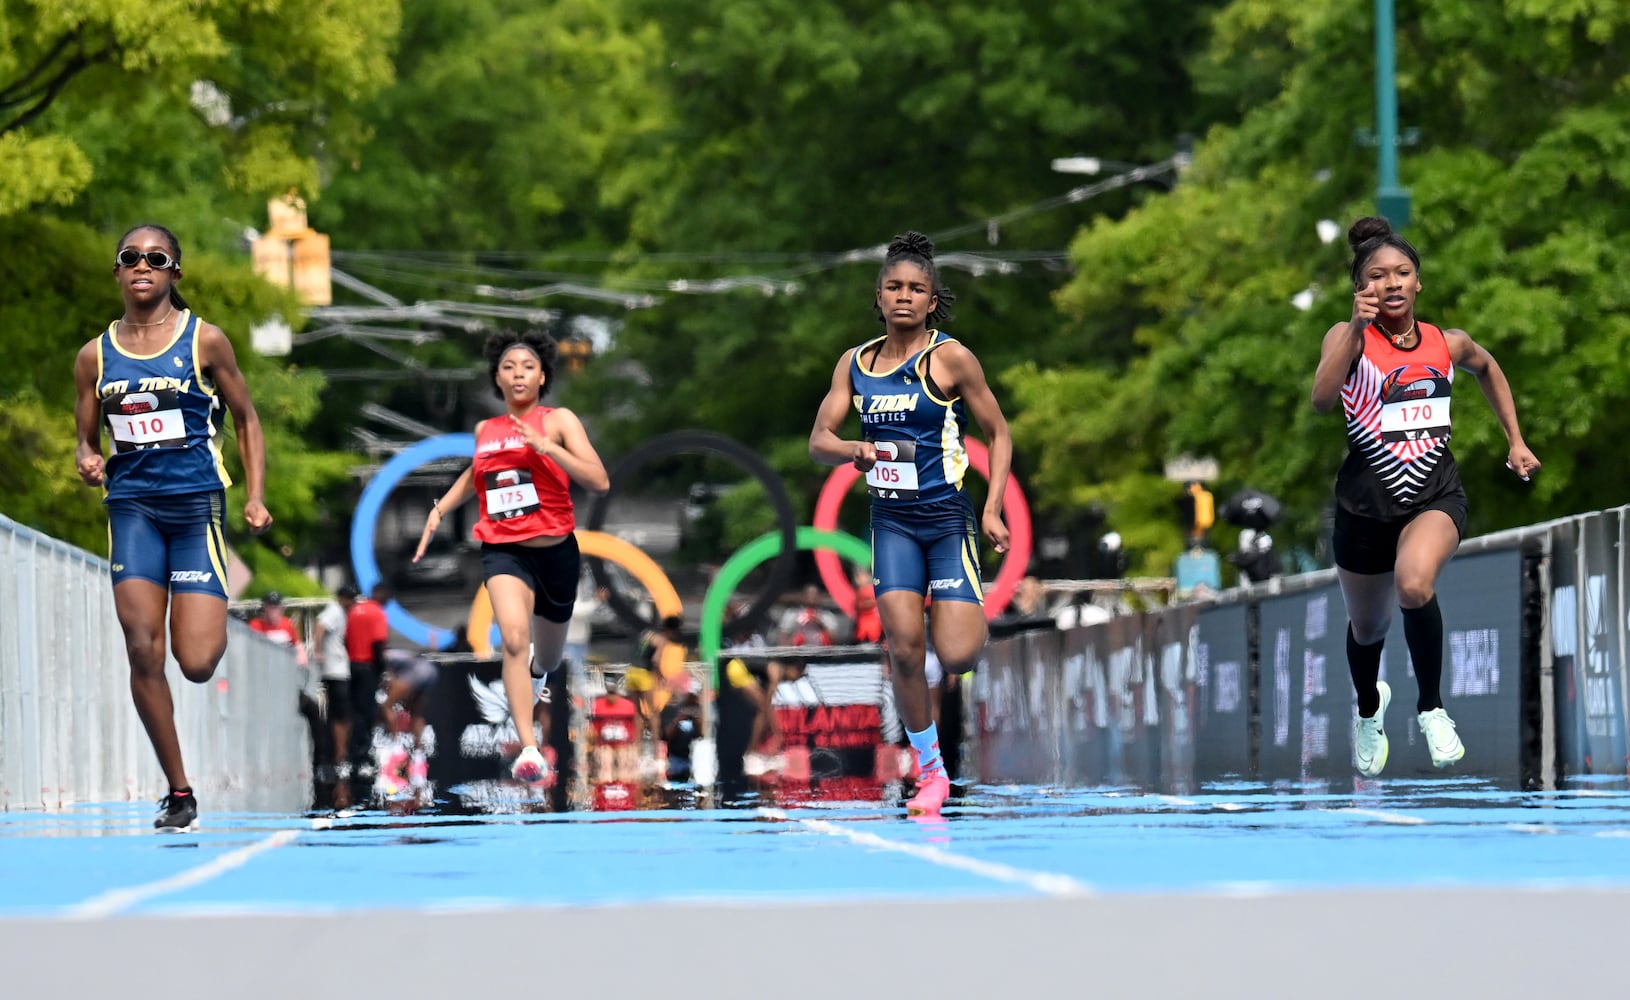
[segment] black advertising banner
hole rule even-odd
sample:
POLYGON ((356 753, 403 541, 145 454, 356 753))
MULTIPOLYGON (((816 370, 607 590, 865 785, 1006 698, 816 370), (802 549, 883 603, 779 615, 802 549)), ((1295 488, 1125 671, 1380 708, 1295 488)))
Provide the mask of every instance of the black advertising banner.
POLYGON ((1159 702, 1145 646, 1146 615, 1122 615, 1099 624, 1063 632, 1064 682, 1068 703, 1064 725, 1060 780, 1068 784, 1157 786, 1160 778, 1158 734, 1159 702))
MULTIPOLYGON (((438 662, 438 674, 426 706, 426 722, 435 733, 434 750, 428 759, 429 779, 450 811, 512 808, 533 800, 535 793, 509 776, 508 767, 519 746, 501 678, 501 659, 449 661, 438 662)), ((569 706, 558 676, 552 675, 555 684, 550 744, 554 748, 557 773, 569 773, 572 766, 569 732, 569 706)), ((555 782, 550 798, 555 809, 563 808, 566 782, 555 782)))
POLYGON ((436 753, 429 759, 430 777, 439 790, 470 783, 504 777, 503 757, 518 744, 501 678, 501 660, 465 662, 454 661, 438 663, 438 677, 426 709, 428 725, 436 731, 436 753))
MULTIPOLYGON (((1437 593, 1443 618, 1443 669, 1440 689, 1444 705, 1468 751, 1449 773, 1487 777, 1515 786, 1522 777, 1521 672, 1522 557, 1519 549, 1513 548, 1453 557, 1438 578, 1437 593)), ((1392 700, 1385 724, 1389 740, 1389 757, 1384 776, 1436 774, 1417 723, 1417 686, 1403 629, 1402 615, 1395 612, 1383 654, 1382 677, 1392 688, 1392 700)))
POLYGON ((1158 769, 1160 790, 1183 795, 1196 788, 1193 706, 1197 693, 1195 666, 1190 647, 1198 609, 1192 604, 1154 610, 1144 617, 1143 645, 1148 676, 1153 688, 1146 687, 1156 711, 1148 716, 1146 732, 1157 738, 1154 764, 1158 769))
POLYGON ((1113 782, 1111 762, 1121 729, 1114 721, 1118 718, 1108 679, 1109 643, 1108 632, 1102 625, 1095 625, 1058 632, 1063 669, 1064 713, 1061 721, 1060 782, 1070 785, 1100 785, 1113 782))
POLYGON ((1589 774, 1591 769, 1582 680, 1577 663, 1580 643, 1578 607, 1578 543, 1577 518, 1556 523, 1550 530, 1550 592, 1547 596, 1553 675, 1556 730, 1561 771, 1566 775, 1589 774))
POLYGON ((1623 602, 1619 583, 1623 567, 1620 536, 1622 519, 1616 511, 1573 519, 1578 533, 1565 570, 1560 545, 1553 553, 1552 620, 1559 736, 1563 743, 1564 774, 1626 774, 1626 726, 1624 694, 1623 602))
POLYGON ((1253 777, 1251 754, 1251 704, 1249 647, 1247 641, 1247 604, 1240 602, 1203 608, 1197 613, 1188 645, 1192 666, 1194 694, 1188 706, 1195 779, 1201 782, 1253 777))
POLYGON ((1057 722, 1063 697, 1060 664, 1060 638, 1064 633, 1045 630, 1015 634, 989 642, 985 660, 975 677, 978 705, 978 772, 981 780, 1027 783, 1055 782, 1059 771, 1057 722))
POLYGON ((717 697, 716 743, 721 791, 728 802, 748 793, 770 793, 787 804, 816 800, 880 800, 884 782, 897 778, 899 754, 885 744, 885 729, 896 726, 890 682, 878 659, 855 660, 854 652, 823 652, 816 648, 807 653, 775 657, 774 682, 768 657, 741 649, 720 655, 720 676, 728 678, 727 664, 738 657, 748 669, 758 690, 750 698, 726 682, 717 697), (774 721, 759 719, 756 699, 769 695, 774 721), (763 733, 764 743, 757 747, 749 746, 754 731, 763 733))
POLYGON ((1353 696, 1345 660, 1345 615, 1339 588, 1333 583, 1291 594, 1267 597, 1260 602, 1259 639, 1260 770, 1263 781, 1322 782, 1351 775, 1350 732, 1353 696))
MULTIPOLYGON (((1263 780, 1339 781, 1351 775, 1351 730, 1356 702, 1345 659, 1346 613, 1338 585, 1332 584, 1291 595, 1265 598, 1260 603, 1260 773, 1263 780)), ((1516 786, 1522 777, 1521 604, 1521 552, 1514 548, 1452 558, 1437 581, 1444 618, 1442 696, 1469 753, 1450 773, 1490 777, 1516 786)), ((1393 690, 1385 724, 1391 747, 1385 776, 1424 776, 1440 773, 1433 768, 1417 724, 1417 687, 1399 613, 1395 612, 1384 650, 1381 677, 1393 690)))
POLYGON ((827 658, 811 658, 802 665, 784 660, 784 675, 774 688, 772 704, 781 738, 778 766, 765 775, 766 784, 773 785, 777 800, 788 803, 817 800, 879 800, 884 779, 893 779, 899 755, 891 747, 883 757, 883 711, 893 711, 893 700, 884 689, 891 683, 876 658, 857 662, 827 658))

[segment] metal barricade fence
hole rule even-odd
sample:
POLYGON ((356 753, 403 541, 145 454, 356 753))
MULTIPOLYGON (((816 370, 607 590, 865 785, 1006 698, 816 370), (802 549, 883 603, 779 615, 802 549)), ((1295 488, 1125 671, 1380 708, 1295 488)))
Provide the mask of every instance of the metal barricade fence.
MULTIPOLYGON (((158 799, 168 789, 129 694, 129 667, 113 601, 107 561, 0 516, 0 662, 0 810, 58 809, 78 803, 158 799)), ((202 686, 185 682, 171 657, 166 666, 174 697, 176 725, 190 779, 205 809, 300 811, 310 799, 310 738, 297 709, 300 678, 293 651, 264 640, 240 621, 228 619, 228 649, 213 680, 202 686)))
MULTIPOLYGON (((1206 781, 1326 782, 1351 780, 1350 730, 1354 699, 1345 664, 1345 614, 1334 570, 1321 570, 1230 590, 1213 598, 1119 615, 1105 622, 1064 631, 1047 627, 992 639, 975 682, 969 732, 980 780, 1070 784, 1125 783, 1184 791, 1206 781)), ((1630 764, 1630 578, 1630 508, 1620 506, 1465 540, 1437 582, 1445 617, 1442 692, 1471 751, 1454 772, 1527 788, 1553 788, 1568 780, 1625 780, 1630 764)), ((1433 774, 1408 711, 1395 709, 1392 774, 1433 774)), ((1398 615, 1383 653, 1382 676, 1411 703, 1414 684, 1398 615)))

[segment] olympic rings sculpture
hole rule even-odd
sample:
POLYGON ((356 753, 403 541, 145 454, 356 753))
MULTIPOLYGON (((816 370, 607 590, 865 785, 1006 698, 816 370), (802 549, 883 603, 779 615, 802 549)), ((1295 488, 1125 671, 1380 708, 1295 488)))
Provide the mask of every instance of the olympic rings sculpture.
MULTIPOLYGON (((424 439, 402 450, 385 463, 370 480, 362 492, 353 516, 350 541, 353 570, 358 589, 366 595, 382 578, 374 553, 374 536, 378 518, 385 501, 396 485, 421 466, 440 459, 473 456, 475 442, 473 434, 451 433, 424 439)), ((393 599, 385 604, 387 622, 408 640, 431 649, 444 649, 453 644, 456 637, 452 631, 431 626, 421 621, 393 599)))
MULTIPOLYGON (((752 569, 772 556, 777 555, 781 539, 774 533, 767 533, 739 548, 720 568, 705 594, 701 614, 698 654, 702 662, 716 664, 722 641, 725 608, 735 587, 752 569)), ((861 565, 870 567, 871 549, 868 543, 848 533, 803 526, 796 530, 797 549, 835 552, 861 565)))
MULTIPOLYGON (((987 619, 993 619, 1005 609, 1026 572, 1032 549, 1032 523, 1028 503, 1016 478, 1010 475, 1004 493, 1003 508, 1010 539, 996 578, 985 598, 984 608, 987 619)), ((813 526, 821 530, 837 530, 838 514, 851 486, 862 474, 853 464, 847 463, 833 468, 819 494, 814 511, 813 526)), ((828 593, 847 616, 854 617, 856 608, 855 588, 843 571, 837 555, 830 551, 817 549, 815 559, 819 573, 828 593)), ((974 438, 966 438, 965 446, 971 466, 982 475, 989 479, 989 453, 985 445, 974 438)))
MULTIPOLYGON (((474 436, 457 432, 424 439, 398 453, 385 463, 364 488, 354 514, 350 539, 353 568, 358 588, 366 593, 382 578, 374 553, 374 536, 380 512, 391 491, 408 475, 429 462, 447 458, 464 458, 473 455, 474 436)), ((599 532, 579 530, 576 534, 582 553, 615 563, 630 572, 650 593, 661 616, 682 614, 682 604, 676 590, 660 566, 644 552, 626 541, 599 532)), ((410 641, 431 649, 445 649, 456 640, 455 632, 427 625, 393 599, 384 606, 389 624, 410 641)), ((495 641, 491 601, 483 584, 472 603, 467 637, 473 649, 490 654, 495 641)))
MULTIPOLYGON (((738 621, 726 623, 730 630, 755 623, 779 600, 791 582, 796 560, 796 516, 784 483, 769 465, 755 452, 731 438, 713 432, 697 430, 679 430, 649 438, 620 459, 610 473, 610 489, 596 500, 587 526, 593 531, 603 530, 611 498, 626 485, 633 473, 653 460, 676 454, 706 454, 729 461, 761 482, 775 514, 781 546, 764 587, 738 621)), ((597 559, 588 562, 597 585, 609 590, 608 603, 623 621, 636 629, 654 627, 657 623, 645 620, 631 602, 619 592, 597 559)))
MULTIPOLYGON (((699 650, 705 663, 717 656, 723 633, 754 625, 787 588, 798 549, 813 549, 821 579, 833 601, 851 618, 855 612, 855 589, 842 569, 840 555, 869 566, 870 544, 837 529, 838 514, 850 488, 861 474, 851 463, 833 468, 817 498, 812 526, 798 526, 784 484, 761 458, 733 439, 706 431, 676 431, 647 440, 621 459, 611 476, 612 489, 597 499, 587 528, 576 534, 597 584, 610 590, 609 603, 624 621, 635 627, 652 626, 612 584, 600 561, 609 561, 624 568, 649 590, 659 617, 682 614, 682 602, 668 577, 654 560, 634 545, 598 530, 605 522, 609 499, 636 469, 661 456, 677 453, 707 453, 733 462, 762 482, 776 514, 778 530, 755 539, 731 555, 710 584, 704 599, 699 650), (734 620, 724 621, 724 610, 736 584, 751 570, 773 556, 776 560, 768 581, 747 612, 734 620)), ((455 433, 426 438, 401 451, 384 464, 364 488, 353 517, 350 546, 357 587, 366 593, 382 579, 374 552, 374 535, 384 503, 394 488, 413 471, 438 459, 470 457, 474 448, 473 434, 455 433)), ((1033 543, 1029 506, 1016 478, 1010 476, 1004 496, 1004 513, 1010 532, 1010 545, 984 603, 987 618, 995 618, 1008 604, 1028 564, 1033 543)), ((456 640, 454 632, 426 624, 393 599, 384 607, 389 624, 410 641, 429 648, 445 649, 456 640)), ((470 610, 468 636, 472 648, 490 650, 494 644, 491 605, 484 586, 478 590, 470 610)), ((982 442, 969 438, 964 442, 972 468, 989 478, 989 454, 982 442)))

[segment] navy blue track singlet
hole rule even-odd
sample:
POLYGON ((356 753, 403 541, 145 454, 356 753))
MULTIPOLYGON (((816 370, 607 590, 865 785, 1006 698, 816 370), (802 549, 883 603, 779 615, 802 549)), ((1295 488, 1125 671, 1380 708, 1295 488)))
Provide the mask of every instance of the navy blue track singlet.
POLYGON ((964 401, 940 399, 923 378, 924 363, 931 352, 955 340, 939 331, 930 331, 929 345, 900 364, 885 371, 872 371, 862 361, 863 354, 881 346, 881 336, 863 344, 853 351, 850 374, 854 406, 860 415, 865 439, 877 445, 878 461, 866 478, 874 507, 902 508, 937 503, 963 494, 963 480, 969 464, 963 441, 966 419, 964 401))
POLYGON ((111 324, 98 340, 98 374, 96 386, 104 429, 112 449, 105 463, 105 481, 108 499, 219 491, 232 484, 221 458, 220 445, 224 408, 215 386, 204 375, 198 352, 199 319, 189 310, 182 310, 168 345, 150 355, 137 355, 120 347, 115 336, 117 322, 111 324))

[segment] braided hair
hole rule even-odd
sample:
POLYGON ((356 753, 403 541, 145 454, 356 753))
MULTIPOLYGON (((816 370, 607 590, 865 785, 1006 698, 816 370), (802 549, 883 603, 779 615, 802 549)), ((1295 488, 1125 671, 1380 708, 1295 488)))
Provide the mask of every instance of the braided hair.
POLYGON ((503 390, 499 388, 496 381, 502 359, 513 348, 522 347, 531 351, 538 359, 543 375, 543 384, 540 394, 547 389, 553 380, 556 364, 556 345, 554 339, 541 330, 529 329, 519 333, 512 330, 502 329, 490 334, 483 347, 483 355, 489 365, 489 383, 500 400, 504 398, 503 390))
MULTIPOLYGON (((173 232, 164 226, 154 223, 140 223, 127 230, 121 237, 116 248, 116 254, 123 249, 132 235, 140 230, 151 230, 159 233, 168 244, 175 262, 176 279, 180 277, 181 250, 178 239, 173 232)), ((190 307, 176 287, 175 280, 172 280, 167 297, 173 308, 185 310, 190 307)))
POLYGON ((1381 248, 1389 246, 1399 251, 1409 258, 1418 272, 1420 268, 1420 258, 1417 251, 1410 242, 1392 229, 1387 219, 1370 215, 1354 222, 1348 231, 1348 241, 1353 254, 1351 266, 1351 275, 1355 288, 1364 286, 1361 276, 1371 257, 1381 248))
MULTIPOLYGON (((884 275, 898 263, 910 263, 922 269, 929 279, 932 293, 938 301, 926 319, 929 326, 937 328, 953 319, 949 307, 956 297, 942 282, 933 260, 934 244, 926 235, 916 231, 909 231, 893 238, 889 244, 878 276, 877 291, 881 292, 884 275)), ((874 310, 880 321, 884 319, 883 310, 874 302, 874 310)))

